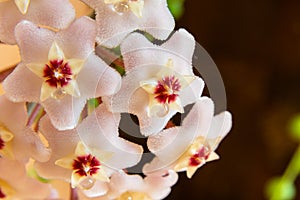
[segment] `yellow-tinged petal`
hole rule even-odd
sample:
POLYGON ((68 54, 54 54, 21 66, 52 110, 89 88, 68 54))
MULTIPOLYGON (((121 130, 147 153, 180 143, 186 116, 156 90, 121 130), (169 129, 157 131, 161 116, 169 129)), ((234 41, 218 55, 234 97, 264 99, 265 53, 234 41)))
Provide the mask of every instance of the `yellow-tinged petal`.
POLYGON ((38 77, 43 78, 44 74, 44 70, 45 64, 35 63, 28 63, 30 64, 26 64, 26 65, 30 71, 31 71, 38 76, 38 77))
POLYGON ((26 14, 30 3, 30 0, 14 0, 16 5, 21 13, 24 14, 26 14))
POLYGON ((0 137, 4 142, 8 142, 12 140, 14 136, 13 135, 11 132, 4 127, 0 126, 0 137))
POLYGON ((76 188, 79 184, 82 178, 83 179, 87 177, 83 177, 78 174, 74 171, 73 170, 71 177, 71 186, 72 188, 76 188))
POLYGON ((47 82, 43 82, 41 89, 40 101, 42 102, 49 98, 49 97, 54 95, 54 94, 57 89, 56 87, 50 86, 47 82))
POLYGON ((60 89, 63 89, 66 93, 71 95, 75 97, 80 97, 80 93, 78 85, 76 81, 74 80, 70 80, 67 85, 60 89))
POLYGON ((64 54, 62 50, 58 45, 56 42, 53 42, 51 47, 49 51, 48 58, 49 61, 54 60, 64 60, 65 58, 64 54))
POLYGON ((219 155, 214 152, 211 152, 208 157, 206 161, 207 162, 219 159, 220 158, 219 155))
POLYGON ((73 169, 73 167, 74 155, 70 155, 70 156, 65 157, 55 161, 55 165, 68 169, 73 169))
POLYGON ((78 74, 79 73, 83 66, 84 60, 78 59, 68 59, 66 62, 68 63, 71 69, 73 76, 78 74))
POLYGON ((10 142, 9 142, 7 143, 6 143, 4 148, 0 150, 0 155, 2 155, 4 157, 14 160, 15 158, 15 157, 12 151, 12 147, 10 142))
POLYGON ((159 82, 155 79, 149 79, 151 80, 141 81, 140 83, 140 87, 142 87, 146 92, 150 94, 154 94, 155 88, 157 86, 157 82, 159 82))
POLYGON ((6 196, 5 199, 10 199, 10 197, 11 197, 17 192, 5 181, 0 179, 0 188, 4 195, 6 196))
POLYGON ((110 180, 108 176, 106 175, 105 171, 101 168, 97 171, 98 172, 92 175, 94 176, 92 176, 94 179, 106 182, 109 182, 110 180))
POLYGON ((187 170, 187 176, 188 178, 192 178, 192 177, 196 171, 197 171, 198 167, 188 167, 187 170))
POLYGON ((89 154, 88 150, 87 149, 84 144, 80 141, 80 143, 79 141, 76 147, 75 154, 77 156, 79 156, 89 154))
POLYGON ((176 101, 169 104, 169 108, 173 110, 177 111, 181 113, 184 113, 184 109, 182 105, 181 106, 181 102, 179 98, 177 98, 176 101))
POLYGON ((124 193, 119 196, 116 200, 151 200, 153 199, 146 194, 142 192, 141 192, 128 191, 124 193))
POLYGON ((197 78, 194 76, 189 75, 185 75, 183 76, 178 76, 180 83, 182 88, 184 88, 191 84, 191 82, 192 82, 197 78))
POLYGON ((141 18, 143 14, 144 0, 131 1, 129 0, 128 3, 130 9, 137 17, 141 18))

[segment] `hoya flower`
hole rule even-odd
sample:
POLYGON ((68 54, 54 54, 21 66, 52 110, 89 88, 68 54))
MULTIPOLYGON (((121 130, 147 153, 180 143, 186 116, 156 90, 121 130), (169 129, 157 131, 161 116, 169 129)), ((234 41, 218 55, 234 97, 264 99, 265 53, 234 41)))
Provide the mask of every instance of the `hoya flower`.
POLYGON ((27 176, 26 171, 24 164, 19 162, 3 158, 0 158, 0 199, 34 199, 47 199, 51 193, 51 189, 49 185, 38 181, 34 179, 27 176))
POLYGON ((15 44, 16 42, 14 35, 14 29, 17 24, 22 20, 28 20, 33 22, 37 24, 52 27, 58 29, 62 29, 67 27, 75 18, 75 11, 71 3, 67 0, 11 0, 0 0, 0 41, 10 44, 15 44))
POLYGON ((172 116, 178 112, 183 113, 185 106, 194 102, 200 98, 204 86, 204 82, 198 77, 193 74, 191 62, 195 44, 194 38, 186 31, 182 29, 173 34, 170 39, 160 46, 151 43, 142 35, 137 33, 129 35, 121 45, 121 51, 124 59, 126 74, 123 79, 121 88, 119 92, 104 100, 107 105, 112 112, 128 112, 138 116, 141 133, 147 136, 153 134, 157 133, 163 129, 172 116))
POLYGON ((198 168, 204 165, 205 163, 219 158, 215 151, 220 142, 224 138, 231 128, 232 124, 231 114, 226 111, 219 114, 213 117, 214 109, 213 102, 208 98, 204 97, 197 101, 190 112, 183 121, 182 126, 167 129, 152 137, 150 137, 147 144, 151 152, 153 152, 156 156, 151 162, 150 164, 145 165, 144 170, 146 172, 154 171, 165 168, 174 170, 178 172, 182 171, 186 171, 189 178, 191 178, 198 168))
POLYGON ((41 28, 30 22, 26 21, 19 23, 15 30, 17 42, 20 48, 22 61, 13 72, 7 77, 3 83, 3 87, 8 98, 13 101, 19 101, 36 102, 41 103, 56 128, 60 130, 71 129, 76 126, 81 112, 85 104, 87 99, 115 93, 119 88, 121 78, 118 72, 108 66, 107 64, 94 54, 94 49, 96 33, 96 26, 94 22, 87 17, 82 17, 73 22, 68 28, 57 33, 47 29, 41 28))
POLYGON ((178 176, 176 172, 170 170, 165 173, 157 173, 149 175, 143 178, 139 175, 129 175, 122 171, 116 172, 113 174, 109 183, 109 190, 107 194, 104 199, 126 200, 130 199, 147 200, 159 200, 165 198, 170 192, 172 186, 178 181, 178 176))
POLYGON ((98 25, 98 29, 97 42, 102 45, 109 47, 113 47, 118 46, 125 37, 131 32, 138 30, 142 30, 147 32, 151 34, 156 38, 163 40, 166 39, 171 32, 174 28, 175 24, 174 20, 167 6, 166 0, 82 0, 90 6, 95 9, 96 13, 96 20, 98 25))
POLYGON ((106 183, 111 175, 115 170, 119 170, 136 165, 141 160, 142 149, 139 145, 126 141, 118 136, 118 127, 120 118, 119 114, 113 114, 106 110, 105 105, 100 105, 96 110, 96 112, 90 115, 80 123, 76 129, 63 131, 59 131, 53 127, 47 115, 41 121, 40 130, 47 140, 52 151, 49 161, 45 162, 37 162, 35 165, 36 169, 40 176, 49 179, 61 179, 71 182, 72 187, 80 188, 86 196, 93 197, 103 195, 107 192, 108 188, 106 183), (78 133, 82 139, 79 138, 78 133))
POLYGON ((26 162, 30 157, 40 161, 44 161, 48 159, 50 154, 49 150, 45 147, 40 138, 38 134, 31 129, 31 128, 26 126, 27 122, 27 115, 26 110, 25 103, 14 103, 7 100, 4 96, 0 96, 0 104, 1 108, 0 117, 0 157, 5 157, 11 159, 15 159, 19 161, 26 162))

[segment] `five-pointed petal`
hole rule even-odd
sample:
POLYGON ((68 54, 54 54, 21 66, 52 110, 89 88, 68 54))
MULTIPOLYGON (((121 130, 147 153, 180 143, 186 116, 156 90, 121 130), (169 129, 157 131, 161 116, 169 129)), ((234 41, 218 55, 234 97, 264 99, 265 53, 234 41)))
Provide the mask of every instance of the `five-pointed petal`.
POLYGON ((128 36, 121 46, 121 51, 124 59, 126 74, 122 81, 122 85, 120 91, 111 97, 103 99, 112 112, 128 112, 137 115, 142 134, 147 135, 155 134, 163 129, 172 116, 178 112, 183 112, 183 107, 194 102, 199 99, 205 83, 198 77, 193 74, 191 62, 195 43, 194 39, 189 33, 184 30, 179 30, 166 42, 160 46, 150 43, 143 35, 135 33, 128 36))
POLYGON ((224 138, 231 128, 232 123, 231 114, 226 111, 219 114, 213 117, 214 108, 213 103, 208 97, 203 97, 199 100, 198 100, 184 120, 181 126, 167 129, 154 136, 149 138, 148 142, 148 146, 151 152, 153 152, 156 156, 151 162, 150 164, 145 165, 144 170, 147 173, 165 168, 174 170, 178 172, 181 171, 187 171, 187 175, 190 179, 197 169, 207 162, 213 160, 218 159, 218 155, 214 152, 223 138, 224 138))
POLYGON ((18 24, 15 31, 18 44, 20 47, 22 61, 13 72, 5 80, 3 84, 4 89, 8 98, 14 101, 19 101, 40 102, 46 111, 55 127, 61 130, 70 129, 74 128, 77 124, 81 112, 85 104, 87 99, 115 93, 119 88, 121 78, 118 72, 108 66, 108 65, 93 53, 94 49, 96 33, 96 24, 86 16, 78 19, 66 29, 56 33, 50 30, 39 27, 28 21, 24 21, 18 24))

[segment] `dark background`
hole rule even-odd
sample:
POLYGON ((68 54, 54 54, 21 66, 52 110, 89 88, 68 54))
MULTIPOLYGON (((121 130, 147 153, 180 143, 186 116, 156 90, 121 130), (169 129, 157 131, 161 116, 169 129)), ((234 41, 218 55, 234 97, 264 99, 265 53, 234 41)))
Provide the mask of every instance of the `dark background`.
MULTIPOLYGON (((193 34, 198 42, 207 50, 217 65, 223 78, 227 94, 227 108, 233 114, 234 120, 233 129, 221 144, 217 151, 222 158, 218 161, 209 163, 198 170, 190 181, 185 174, 181 172, 179 182, 173 187, 172 192, 167 199, 174 200, 190 199, 201 200, 257 200, 264 199, 264 188, 267 181, 272 177, 283 173, 297 146, 296 142, 289 137, 288 125, 291 118, 300 112, 300 7, 300 1, 266 0, 211 0, 207 1, 197 0, 186 0, 185 7, 185 13, 177 23, 177 28, 183 27, 193 34)), ((296 183, 300 194, 300 181, 299 178, 296 183)), ((299 194, 296 199, 300 199, 299 194)))

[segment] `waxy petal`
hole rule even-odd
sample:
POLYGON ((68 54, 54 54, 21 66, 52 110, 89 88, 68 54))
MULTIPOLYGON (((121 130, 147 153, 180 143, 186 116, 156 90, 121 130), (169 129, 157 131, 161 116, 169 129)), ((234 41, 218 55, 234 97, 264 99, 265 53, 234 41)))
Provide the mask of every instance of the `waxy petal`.
POLYGON ((86 98, 73 98, 69 95, 65 95, 62 99, 55 100, 57 99, 49 98, 41 103, 44 108, 46 112, 49 116, 53 124, 57 129, 62 130, 72 129, 77 125, 80 115, 80 114, 84 107, 86 102, 86 98))
POLYGON ((48 116, 46 116, 41 119, 40 124, 40 130, 48 142, 49 143, 49 147, 52 151, 50 159, 46 162, 36 162, 34 165, 39 175, 45 178, 50 179, 57 179, 70 180, 72 171, 61 167, 55 164, 57 160, 70 155, 74 154, 77 145, 80 140, 77 134, 76 130, 66 131, 59 131, 55 129, 50 120, 48 116))
POLYGON ((78 83, 81 94, 87 98, 93 98, 95 97, 111 95, 115 93, 120 89, 121 81, 121 77, 118 72, 110 67, 102 60, 97 56, 95 54, 91 54, 87 59, 82 69, 77 78, 77 83, 78 83))
POLYGON ((95 46, 96 30, 96 25, 94 21, 88 17, 81 17, 75 21, 66 29, 59 32, 58 32, 56 40, 58 44, 62 49, 67 59, 73 58, 86 60, 85 59, 94 51, 95 46))
POLYGON ((11 1, 1 2, 0 5, 0 28, 1 26, 0 35, 0 40, 6 43, 11 44, 15 44, 16 42, 14 35, 14 29, 17 24, 22 20, 27 20, 31 21, 36 24, 55 28, 59 29, 66 28, 75 18, 75 11, 69 1, 65 0, 54 0, 50 1, 46 0, 31 0, 29 3, 29 0, 9 0, 11 1))
POLYGON ((30 157, 40 161, 44 161, 49 159, 50 154, 49 150, 45 147, 38 134, 33 131, 28 127, 26 127, 27 120, 27 116, 25 107, 25 103, 15 103, 8 101, 4 96, 0 96, 0 101, 1 110, 0 117, 0 126, 2 126, 13 134, 13 138, 10 142, 11 152, 16 160, 28 162, 27 161, 30 157))
POLYGON ((116 170, 127 168, 136 165, 140 160, 143 152, 142 147, 136 144, 130 142, 118 137, 118 127, 120 119, 120 115, 111 113, 107 110, 102 103, 95 111, 84 120, 82 122, 78 127, 77 130, 82 140, 92 152, 97 149, 104 152, 108 152, 112 153, 110 158, 103 162, 104 166, 116 170))
POLYGON ((137 29, 147 31, 155 37, 159 39, 166 39, 170 33, 173 29, 175 24, 172 16, 167 6, 166 0, 160 0, 154 1, 148 0, 144 0, 142 15, 141 17, 137 17, 135 14, 141 15, 138 10, 136 14, 133 12, 129 9, 128 11, 121 14, 117 12, 112 9, 113 6, 107 4, 103 1, 93 0, 82 0, 86 3, 92 7, 96 9, 96 20, 99 28, 98 31, 97 42, 102 45, 110 47, 114 47, 119 45, 124 38, 131 32, 137 29), (157 13, 154 16, 153 13, 157 13))

